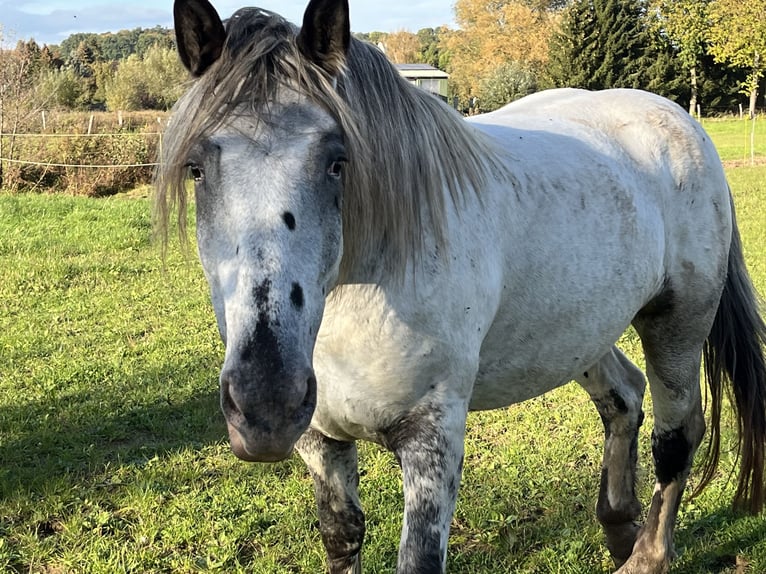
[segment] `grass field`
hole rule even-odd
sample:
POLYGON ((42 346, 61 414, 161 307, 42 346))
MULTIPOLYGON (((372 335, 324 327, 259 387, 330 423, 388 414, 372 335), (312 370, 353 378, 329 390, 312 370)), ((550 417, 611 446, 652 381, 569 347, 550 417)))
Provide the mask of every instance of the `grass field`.
MULTIPOLYGON (((163 270, 159 253, 152 246, 148 200, 119 197, 98 200, 57 196, 0 195, 0 557, 0 571, 39 574, 144 572, 191 573, 195 572, 316 573, 324 570, 324 556, 317 529, 311 481, 299 458, 275 465, 248 465, 231 456, 217 402, 217 373, 223 353, 207 298, 207 287, 194 257, 186 261, 173 249, 163 270)), ((590 401, 580 389, 572 386, 502 411, 470 416, 463 487, 453 523, 449 552, 450 573, 477 574, 508 572, 586 574, 610 572, 610 564, 593 511, 597 494, 603 430, 590 401)), ((681 505, 677 544, 680 556, 672 572, 679 574, 766 572, 766 520, 734 514, 728 509, 734 487, 726 480, 734 460, 725 453, 718 479, 698 498, 681 505)), ((401 522, 401 477, 393 457, 376 446, 361 447, 361 496, 367 517, 365 572, 393 572, 401 522)), ((766 166, 729 168, 748 260, 757 287, 766 294, 766 166)), ((647 501, 652 485, 649 445, 650 417, 642 430, 640 488, 647 501)), ((627 334, 621 346, 638 361, 641 354, 635 337, 627 334)))

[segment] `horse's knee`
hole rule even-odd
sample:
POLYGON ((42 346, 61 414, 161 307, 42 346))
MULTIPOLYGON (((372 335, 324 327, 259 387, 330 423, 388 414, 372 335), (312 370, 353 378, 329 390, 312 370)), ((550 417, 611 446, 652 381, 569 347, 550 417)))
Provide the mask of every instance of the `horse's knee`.
POLYGON ((357 494, 358 484, 357 451, 355 443, 337 441, 329 438, 314 430, 308 430, 298 443, 297 448, 309 468, 313 481, 321 536, 328 558, 331 574, 352 574, 361 572, 360 554, 365 534, 365 518, 357 494))
POLYGON ((322 539, 328 558, 331 574, 349 574, 359 571, 360 556, 365 533, 365 520, 361 509, 355 508, 323 515, 320 506, 320 515, 319 520, 322 539))

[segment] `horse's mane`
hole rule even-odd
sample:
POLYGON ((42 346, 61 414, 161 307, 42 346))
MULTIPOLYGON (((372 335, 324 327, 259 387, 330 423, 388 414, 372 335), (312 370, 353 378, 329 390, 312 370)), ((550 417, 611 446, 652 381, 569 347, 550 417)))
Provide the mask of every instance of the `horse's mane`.
POLYGON ((303 56, 296 41, 298 29, 278 15, 258 8, 241 9, 227 23, 227 40, 221 56, 176 104, 163 141, 162 162, 157 174, 156 221, 164 239, 167 235, 168 213, 177 203, 180 232, 185 237, 187 159, 194 144, 224 124, 231 114, 248 114, 260 118, 267 117, 270 103, 276 101, 279 89, 292 89, 325 108, 342 127, 350 161, 344 175, 343 222, 344 226, 344 253, 340 274, 345 277, 357 262, 374 258, 384 266, 383 272, 400 276, 407 262, 416 260, 423 245, 423 228, 432 227, 438 249, 446 239, 445 188, 458 206, 466 189, 479 194, 487 182, 487 173, 502 170, 489 141, 443 102, 403 79, 378 48, 352 38, 344 69, 337 81, 303 56))

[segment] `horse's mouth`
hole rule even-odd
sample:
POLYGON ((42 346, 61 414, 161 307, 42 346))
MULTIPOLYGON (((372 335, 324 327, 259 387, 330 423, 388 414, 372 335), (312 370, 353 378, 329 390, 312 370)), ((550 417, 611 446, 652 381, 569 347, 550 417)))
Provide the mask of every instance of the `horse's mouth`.
POLYGON ((231 448, 236 457, 248 462, 278 462, 290 457, 297 441, 309 427, 316 404, 317 393, 316 380, 312 373, 307 386, 307 391, 300 406, 286 417, 271 418, 266 416, 259 424, 253 424, 254 418, 243 416, 241 412, 224 411, 231 448))
POLYGON ((247 462, 278 462, 286 459, 290 457, 293 451, 294 443, 290 444, 289 448, 279 448, 277 444, 266 448, 249 448, 242 434, 239 432, 233 424, 229 423, 227 425, 231 449, 234 455, 240 459, 247 462))

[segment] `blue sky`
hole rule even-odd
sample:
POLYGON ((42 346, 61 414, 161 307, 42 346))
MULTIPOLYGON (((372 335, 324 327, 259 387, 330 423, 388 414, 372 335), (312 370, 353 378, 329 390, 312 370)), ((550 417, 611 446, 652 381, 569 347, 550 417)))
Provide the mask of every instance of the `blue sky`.
MULTIPOLYGON (((172 0, 129 0, 117 2, 109 2, 105 0, 0 0, 0 25, 4 39, 14 44, 16 40, 34 38, 38 43, 57 44, 73 32, 103 32, 140 27, 149 28, 158 25, 172 27, 172 0)), ((453 0, 350 0, 352 30, 356 32, 408 30, 413 31, 426 27, 434 27, 446 24, 454 27, 453 0)), ((254 4, 279 13, 299 25, 307 0, 211 0, 224 19, 240 7, 254 4)))

